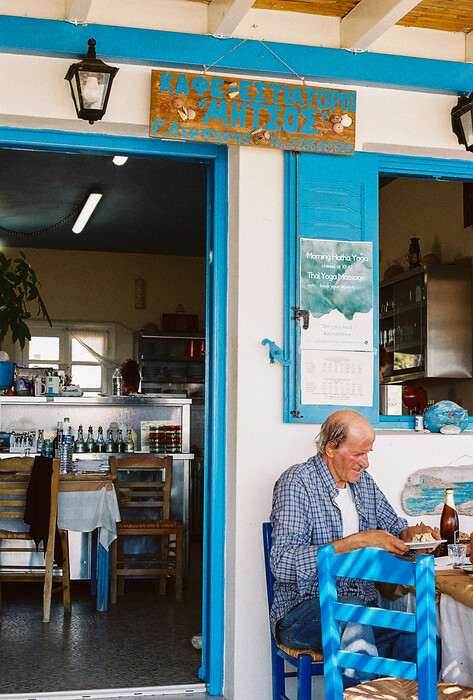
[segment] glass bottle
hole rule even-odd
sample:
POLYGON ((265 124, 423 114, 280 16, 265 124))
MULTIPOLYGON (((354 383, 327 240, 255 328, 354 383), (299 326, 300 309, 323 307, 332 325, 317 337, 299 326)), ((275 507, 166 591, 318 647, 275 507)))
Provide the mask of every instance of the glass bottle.
POLYGON ((77 437, 75 444, 74 449, 76 453, 83 453, 86 451, 85 447, 85 443, 83 433, 83 426, 79 425, 77 437))
POLYGON ((123 437, 121 428, 118 431, 116 445, 116 453, 120 453, 125 451, 125 445, 123 441, 123 437))
POLYGON ((62 421, 58 421, 57 426, 57 431, 52 444, 53 456, 56 458, 60 458, 60 454, 62 447, 63 425, 62 421))
POLYGON ((447 553, 447 544, 453 544, 458 537, 459 529, 459 520, 457 511, 455 507, 453 488, 447 488, 445 491, 445 501, 440 520, 440 532, 441 538, 447 540, 447 542, 440 545, 440 556, 445 556, 447 553))
POLYGON ((93 435, 93 431, 92 426, 89 426, 86 447, 86 451, 90 453, 94 452, 95 450, 95 443, 93 435))
POLYGON ((96 452, 100 453, 104 453, 106 450, 106 446, 103 435, 103 431, 102 426, 98 426, 98 435, 96 443, 96 452))
POLYGON ((113 373, 112 378, 112 394, 115 396, 122 396, 123 394, 122 376, 119 368, 117 367, 113 373))
POLYGON ((46 438, 43 444, 42 455, 46 457, 52 458, 53 456, 53 450, 51 442, 49 438, 46 438))
POLYGON ((135 448, 131 429, 128 429, 127 433, 127 437, 125 447, 125 452, 129 453, 133 453, 135 448))
POLYGON ((107 430, 106 452, 109 453, 114 453, 115 451, 115 443, 113 437, 113 432, 110 426, 107 430))
POLYGON ((408 252, 408 269, 410 270, 420 266, 421 262, 421 255, 419 243, 419 238, 413 236, 410 240, 410 244, 408 252))
POLYGON ((44 439, 44 430, 40 429, 38 431, 36 447, 36 452, 41 455, 43 451, 44 439))

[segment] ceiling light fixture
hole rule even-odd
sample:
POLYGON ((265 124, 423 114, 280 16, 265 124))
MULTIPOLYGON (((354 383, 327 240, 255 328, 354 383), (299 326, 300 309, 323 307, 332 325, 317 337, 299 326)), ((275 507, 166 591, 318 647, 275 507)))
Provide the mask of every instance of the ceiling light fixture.
POLYGON ((86 58, 80 62, 71 65, 68 70, 65 79, 69 81, 74 104, 78 118, 88 120, 91 125, 104 116, 107 106, 113 80, 119 68, 108 66, 102 61, 96 58, 95 46, 97 42, 92 38, 87 41, 89 46, 86 58))
POLYGON ((87 199, 72 228, 72 231, 77 234, 82 232, 89 219, 103 195, 97 191, 93 191, 88 195, 87 199))
POLYGON ((117 155, 113 157, 113 163, 118 166, 123 166, 121 165, 125 164, 128 159, 128 157, 126 156, 117 155))
POLYGON ((466 150, 473 151, 473 92, 468 97, 464 96, 459 98, 456 106, 452 109, 451 114, 452 129, 457 137, 459 143, 465 146, 466 150))

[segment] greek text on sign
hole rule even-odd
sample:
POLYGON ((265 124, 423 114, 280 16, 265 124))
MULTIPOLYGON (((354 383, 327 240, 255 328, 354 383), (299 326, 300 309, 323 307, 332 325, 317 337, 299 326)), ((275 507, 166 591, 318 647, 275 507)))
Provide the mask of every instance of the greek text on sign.
POLYGON ((355 144, 356 92, 302 84, 276 83, 220 76, 163 70, 152 70, 150 136, 154 137, 232 145, 255 146, 345 155, 353 155, 355 144))

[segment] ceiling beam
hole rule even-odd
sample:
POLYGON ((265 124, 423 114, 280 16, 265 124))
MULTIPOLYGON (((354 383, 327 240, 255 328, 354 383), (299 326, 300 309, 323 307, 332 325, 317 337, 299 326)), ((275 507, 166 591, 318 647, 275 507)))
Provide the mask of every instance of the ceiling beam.
POLYGON ((84 24, 86 23, 92 0, 66 0, 66 13, 65 20, 75 24, 84 24))
POLYGON ((232 36, 237 27, 254 3, 254 0, 211 0, 208 6, 208 30, 210 34, 227 37, 232 36))
POLYGON ((419 0, 361 0, 341 21, 341 48, 365 50, 377 39, 419 4, 419 0))
MULTIPOLYGON (((466 34, 465 41, 465 62, 469 63, 473 62, 473 31, 466 34)), ((472 88, 473 90, 473 85, 472 88)))

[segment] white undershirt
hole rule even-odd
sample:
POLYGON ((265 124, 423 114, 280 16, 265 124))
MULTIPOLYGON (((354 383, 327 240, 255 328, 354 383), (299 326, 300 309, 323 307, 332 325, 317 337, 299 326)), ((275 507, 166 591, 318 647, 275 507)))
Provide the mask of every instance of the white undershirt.
POLYGON ((359 518, 355 506, 352 490, 347 482, 345 489, 339 489, 339 495, 334 499, 340 509, 342 515, 343 531, 343 537, 346 537, 351 534, 359 532, 359 518))

